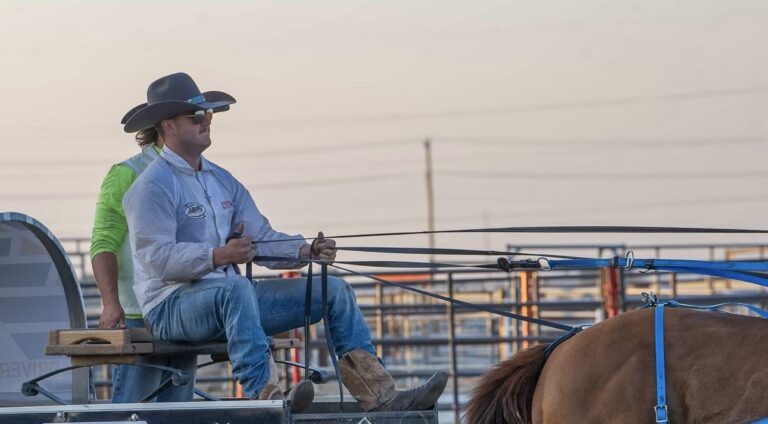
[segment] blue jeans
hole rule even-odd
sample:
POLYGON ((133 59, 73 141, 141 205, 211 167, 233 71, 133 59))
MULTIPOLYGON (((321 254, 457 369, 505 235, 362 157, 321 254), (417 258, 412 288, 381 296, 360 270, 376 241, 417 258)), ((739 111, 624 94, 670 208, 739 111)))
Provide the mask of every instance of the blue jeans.
MULTIPOLYGON (((166 341, 180 341, 196 343, 215 341, 226 341, 234 376, 240 381, 246 395, 252 398, 257 397, 269 377, 269 350, 267 336, 304 326, 304 311, 306 278, 263 280, 253 284, 243 276, 233 276, 215 280, 197 280, 183 285, 160 303, 144 318, 150 322, 153 336, 166 341)), ((375 355, 375 350, 370 340, 370 334, 351 287, 344 280, 334 277, 328 277, 329 322, 327 326, 336 355, 340 356, 356 349, 363 349, 375 355)), ((315 323, 322 319, 320 278, 313 278, 311 323, 315 323)))
MULTIPOLYGON (((113 390, 112 403, 129 403, 138 402, 158 387, 166 378, 170 377, 170 373, 158 369, 131 365, 113 366, 113 390)), ((172 402, 191 401, 194 394, 194 384, 197 361, 197 355, 179 355, 172 357, 149 358, 141 355, 136 363, 148 363, 166 366, 179 369, 190 374, 191 378, 187 384, 177 386, 171 385, 161 392, 155 399, 160 402, 172 402)), ((144 321, 140 319, 125 319, 126 327, 131 328, 144 328, 144 321)))

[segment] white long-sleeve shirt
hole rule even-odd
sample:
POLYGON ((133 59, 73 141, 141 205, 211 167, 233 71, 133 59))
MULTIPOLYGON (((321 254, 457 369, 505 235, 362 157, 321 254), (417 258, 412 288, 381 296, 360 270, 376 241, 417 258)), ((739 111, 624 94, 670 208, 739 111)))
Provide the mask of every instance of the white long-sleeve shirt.
MULTIPOLYGON (((254 237, 256 255, 298 258, 298 253, 305 240, 301 235, 290 235, 273 230, 267 219, 260 213, 247 189, 226 170, 202 158, 200 171, 193 170, 187 162, 166 146, 159 159, 155 160, 138 178, 124 197, 123 205, 128 223, 134 263, 134 290, 144 316, 181 285, 200 279, 218 279, 235 273, 231 265, 215 268, 213 262, 213 249, 223 246, 237 224, 244 223, 244 235, 254 237), (289 239, 289 241, 257 243, 261 241, 289 239)), ((294 268, 300 266, 298 259, 295 263, 277 262, 261 264, 271 268, 294 268)))

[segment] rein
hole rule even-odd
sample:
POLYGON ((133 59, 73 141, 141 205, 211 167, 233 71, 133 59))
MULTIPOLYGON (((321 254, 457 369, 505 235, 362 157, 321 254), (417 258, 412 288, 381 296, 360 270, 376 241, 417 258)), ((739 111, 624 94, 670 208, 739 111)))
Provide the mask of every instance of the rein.
MULTIPOLYGON (((768 230, 754 229, 712 228, 680 227, 646 226, 524 226, 522 227, 504 227, 465 229, 421 231, 391 232, 371 233, 325 236, 324 238, 340 239, 347 238, 361 238, 391 236, 442 234, 478 233, 555 233, 559 234, 574 233, 583 233, 604 234, 610 233, 661 234, 768 234, 768 230)), ((268 243, 304 240, 314 240, 317 238, 290 237, 288 238, 258 241, 253 243, 268 243)))
MULTIPOLYGON (((437 255, 498 256, 495 264, 464 264, 404 261, 330 261, 314 259, 311 253, 308 262, 305 304, 305 380, 309 371, 309 328, 311 324, 313 263, 321 265, 322 316, 324 321, 326 342, 338 380, 340 399, 340 412, 343 412, 343 390, 338 368, 338 361, 330 336, 327 291, 329 267, 456 305, 530 323, 565 331, 562 335, 549 344, 545 350, 546 357, 561 343, 583 330, 586 326, 572 326, 522 315, 483 305, 473 304, 347 268, 339 265, 391 268, 410 268, 447 269, 465 268, 495 270, 510 272, 517 269, 548 271, 554 269, 568 269, 623 268, 627 271, 638 267, 643 273, 653 270, 696 273, 751 282, 768 287, 768 261, 703 261, 668 259, 635 259, 632 250, 623 258, 618 256, 608 259, 597 259, 571 256, 485 250, 430 248, 376 247, 339 247, 335 250, 374 253, 437 255), (538 259, 516 260, 510 258, 518 256, 538 257, 538 259)), ((533 227, 509 227, 424 231, 374 233, 328 236, 332 239, 459 233, 666 233, 689 234, 768 234, 768 230, 715 228, 627 226, 537 226, 533 227)), ((657 387, 658 401, 655 408, 657 422, 667 422, 665 378, 663 363, 663 334, 660 348, 657 336, 656 348, 657 356, 657 387), (659 376, 658 363, 662 364, 659 376)), ((256 255, 247 265, 247 277, 251 277, 251 263, 256 262, 295 262, 296 258, 256 255)), ((257 241, 252 244, 269 243, 302 240, 317 240, 318 238, 291 237, 291 238, 257 241)), ((656 314, 657 325, 663 318, 663 304, 656 314)), ((676 303, 668 306, 689 306, 676 303)), ((741 305, 752 309, 751 305, 741 305)))
POLYGON ((343 267, 332 264, 330 266, 337 269, 356 275, 368 278, 384 284, 390 285, 433 298, 471 309, 487 312, 501 316, 553 328, 566 331, 572 331, 574 327, 563 324, 545 320, 529 317, 482 305, 474 304, 413 287, 381 278, 370 274, 359 272, 343 267))
MULTIPOLYGON (((428 248, 378 247, 339 247, 335 250, 375 253, 495 256, 501 255, 514 256, 541 256, 537 259, 515 260, 499 257, 496 263, 464 264, 437 262, 391 261, 330 261, 311 258, 305 262, 309 263, 307 281, 306 314, 305 324, 309 325, 311 314, 311 291, 312 263, 318 263, 327 271, 328 266, 359 276, 456 305, 526 322, 566 331, 569 337, 578 332, 581 328, 513 313, 489 306, 473 304, 347 268, 340 265, 353 266, 387 268, 430 269, 474 269, 497 270, 509 272, 520 269, 546 271, 557 269, 564 270, 611 268, 622 268, 628 271, 636 268, 646 273, 651 270, 696 273, 740 280, 768 286, 768 261, 710 261, 671 259, 635 259, 633 251, 628 251, 625 257, 615 257, 607 259, 599 259, 558 255, 545 255, 531 253, 461 249, 428 248)), ((254 256, 251 262, 295 262, 296 258, 273 256, 254 256)), ((678 228, 674 231, 721 232, 739 231, 762 232, 762 230, 740 230, 678 228)), ((662 231, 670 227, 619 227, 628 231, 642 228, 646 231, 662 231)), ((603 230, 616 227, 572 227, 582 231, 586 228, 603 230)), ((506 227, 515 229, 546 228, 553 227, 506 227)), ((558 344, 563 341, 558 338, 553 344, 558 344)), ((476 231, 474 230, 453 230, 457 231, 476 231)))

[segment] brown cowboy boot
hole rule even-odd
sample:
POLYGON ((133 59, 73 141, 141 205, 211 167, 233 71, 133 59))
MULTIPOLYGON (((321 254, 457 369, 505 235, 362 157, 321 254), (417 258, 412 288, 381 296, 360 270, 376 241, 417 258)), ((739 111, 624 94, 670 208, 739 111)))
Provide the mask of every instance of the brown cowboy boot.
POLYGON ((358 402, 363 410, 376 412, 393 411, 408 411, 425 410, 434 405, 446 386, 448 374, 444 372, 438 372, 432 375, 423 385, 407 390, 399 391, 395 389, 394 380, 375 356, 365 350, 357 349, 344 355, 339 364, 339 369, 343 383, 358 402))
POLYGON ((314 388, 311 382, 307 380, 303 380, 296 384, 288 391, 284 393, 280 387, 278 369, 271 355, 270 354, 269 363, 270 376, 267 383, 262 389, 257 398, 259 400, 286 400, 292 413, 297 413, 306 409, 312 404, 314 397, 314 388))

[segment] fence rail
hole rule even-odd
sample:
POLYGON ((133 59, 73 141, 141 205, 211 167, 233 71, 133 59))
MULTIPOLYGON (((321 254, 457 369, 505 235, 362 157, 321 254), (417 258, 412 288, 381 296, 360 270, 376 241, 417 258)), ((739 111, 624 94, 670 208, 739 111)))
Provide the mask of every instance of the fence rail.
MULTIPOLYGON (((452 380, 440 403, 441 408, 453 410, 457 417, 470 388, 489 367, 519 350, 537 343, 550 341, 559 335, 559 331, 438 301, 434 299, 345 273, 334 273, 351 283, 373 336, 373 342, 392 374, 404 384, 411 384, 439 369, 448 370, 452 380)), ((530 272, 512 272, 476 270, 416 272, 412 270, 375 272, 376 276, 480 305, 493 307, 518 314, 570 324, 590 324, 640 306, 640 292, 653 291, 665 298, 676 298, 684 302, 698 304, 738 301, 765 307, 768 302, 766 288, 741 282, 688 274, 625 272, 621 269, 601 270, 530 272)), ((556 252, 579 250, 595 257, 622 255, 630 249, 656 258, 670 251, 685 252, 686 256, 712 260, 766 259, 768 244, 685 244, 663 245, 580 245, 509 245, 508 250, 556 252)), ((86 305, 89 326, 97 326, 101 305, 89 263, 88 238, 61 239, 77 270, 86 305)), ((227 365, 207 367, 198 380, 205 389, 218 394, 231 395, 238 392, 227 365)), ((319 324, 311 328, 310 352, 305 353, 311 362, 332 371, 324 337, 324 326, 319 324)), ((106 398, 110 386, 108 371, 102 370, 96 383, 106 398)), ((335 393, 334 384, 319 388, 320 392, 335 393)), ((276 278, 276 273, 259 275, 255 278, 276 278)), ((297 378, 291 370, 285 370, 287 379, 297 378)))

